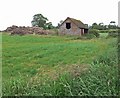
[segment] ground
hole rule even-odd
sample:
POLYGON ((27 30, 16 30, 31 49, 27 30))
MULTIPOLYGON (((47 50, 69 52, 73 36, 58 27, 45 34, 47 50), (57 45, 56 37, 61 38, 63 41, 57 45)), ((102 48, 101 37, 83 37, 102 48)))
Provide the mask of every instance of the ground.
MULTIPOLYGON (((110 51, 108 50, 113 51, 111 49, 115 50, 115 48, 113 47, 116 42, 116 38, 108 38, 106 39, 104 35, 100 38, 97 38, 89 40, 73 40, 73 38, 72 37, 64 36, 38 35, 30 35, 20 36, 14 35, 16 36, 11 36, 8 34, 3 34, 2 37, 3 38, 2 43, 2 66, 3 74, 2 72, 3 78, 3 94, 6 95, 41 95, 45 92, 39 90, 39 85, 43 85, 45 83, 49 84, 48 81, 57 81, 66 74, 71 76, 73 78, 72 79, 76 77, 83 77, 82 74, 85 74, 91 70, 91 66, 95 60, 99 58, 103 53, 103 55, 108 52, 110 51), (29 87, 31 87, 32 91, 28 90, 29 87), (34 87, 36 85, 38 88, 34 87)), ((98 65, 102 66, 100 70, 106 70, 104 69, 105 67, 108 72, 113 66, 103 66, 108 64, 105 64, 107 63, 100 65, 102 63, 98 64, 98 65)), ((52 90, 47 92, 46 95, 57 95, 57 92, 51 93, 53 89, 52 90)), ((111 74, 115 75, 114 68, 113 71, 109 74, 111 74)), ((105 93, 108 94, 112 94, 109 92, 105 93)), ((95 69, 91 71, 97 71, 95 69)), ((86 94, 84 91, 83 95, 86 94)), ((58 95, 62 94, 63 93, 59 93, 58 95)), ((106 94, 102 93, 100 93, 104 95, 106 94)), ((115 92, 111 92, 114 93, 115 95, 115 92)), ((78 94, 73 94, 75 95, 79 94, 77 93, 78 94)), ((96 93, 99 95, 101 94, 96 93)), ((57 89, 59 88, 54 88, 57 89)))

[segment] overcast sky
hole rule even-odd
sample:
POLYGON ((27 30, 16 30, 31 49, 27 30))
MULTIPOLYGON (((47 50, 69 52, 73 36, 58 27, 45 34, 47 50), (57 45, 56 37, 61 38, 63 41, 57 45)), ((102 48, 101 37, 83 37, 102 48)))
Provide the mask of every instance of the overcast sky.
POLYGON ((43 16, 47 17, 53 24, 55 27, 61 21, 59 20, 64 20, 68 17, 69 17, 81 20, 83 23, 91 25, 91 24, 95 22, 99 23, 102 22, 105 24, 109 24, 110 21, 115 21, 117 25, 118 23, 118 1, 120 1, 120 0, 1 0, 0 3, 0 30, 4 30, 5 29, 9 26, 13 25, 22 26, 31 26, 31 22, 33 17, 33 15, 40 13, 44 15, 43 16))

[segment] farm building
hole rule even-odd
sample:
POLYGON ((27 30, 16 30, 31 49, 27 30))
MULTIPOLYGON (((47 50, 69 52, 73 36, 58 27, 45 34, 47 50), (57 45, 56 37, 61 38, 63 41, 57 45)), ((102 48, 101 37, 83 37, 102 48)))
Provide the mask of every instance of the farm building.
POLYGON ((74 19, 69 17, 66 18, 68 19, 65 19, 61 25, 59 27, 59 34, 63 34, 76 35, 80 35, 80 36, 86 33, 88 33, 88 25, 83 23, 79 20, 74 19))

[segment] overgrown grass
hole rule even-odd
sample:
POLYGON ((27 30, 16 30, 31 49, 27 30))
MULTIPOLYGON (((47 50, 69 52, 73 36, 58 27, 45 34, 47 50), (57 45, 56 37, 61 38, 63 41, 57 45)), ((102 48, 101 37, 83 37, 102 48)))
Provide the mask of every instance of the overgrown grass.
POLYGON ((21 95, 48 96, 72 96, 79 95, 77 96, 90 95, 97 95, 101 96, 110 95, 116 95, 117 93, 116 85, 117 81, 117 52, 116 38, 103 38, 87 40, 73 40, 73 37, 53 36, 50 35, 46 36, 31 35, 19 36, 10 36, 6 34, 3 34, 3 60, 2 58, 3 63, 2 67, 3 73, 3 95, 9 96, 12 95, 18 96, 21 95))

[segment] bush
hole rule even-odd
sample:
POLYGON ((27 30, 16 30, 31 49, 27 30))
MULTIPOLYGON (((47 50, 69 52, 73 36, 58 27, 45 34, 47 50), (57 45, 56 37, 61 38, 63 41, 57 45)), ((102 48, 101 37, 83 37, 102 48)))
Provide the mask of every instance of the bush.
POLYGON ((100 35, 98 30, 94 29, 90 29, 89 32, 89 34, 92 34, 96 36, 97 37, 101 36, 100 35))
POLYGON ((91 39, 97 37, 93 34, 86 34, 83 36, 87 39, 91 39))
POLYGON ((109 33, 109 30, 101 30, 98 32, 103 33, 109 33))
POLYGON ((117 37, 118 35, 118 30, 110 30, 107 37, 117 37))

